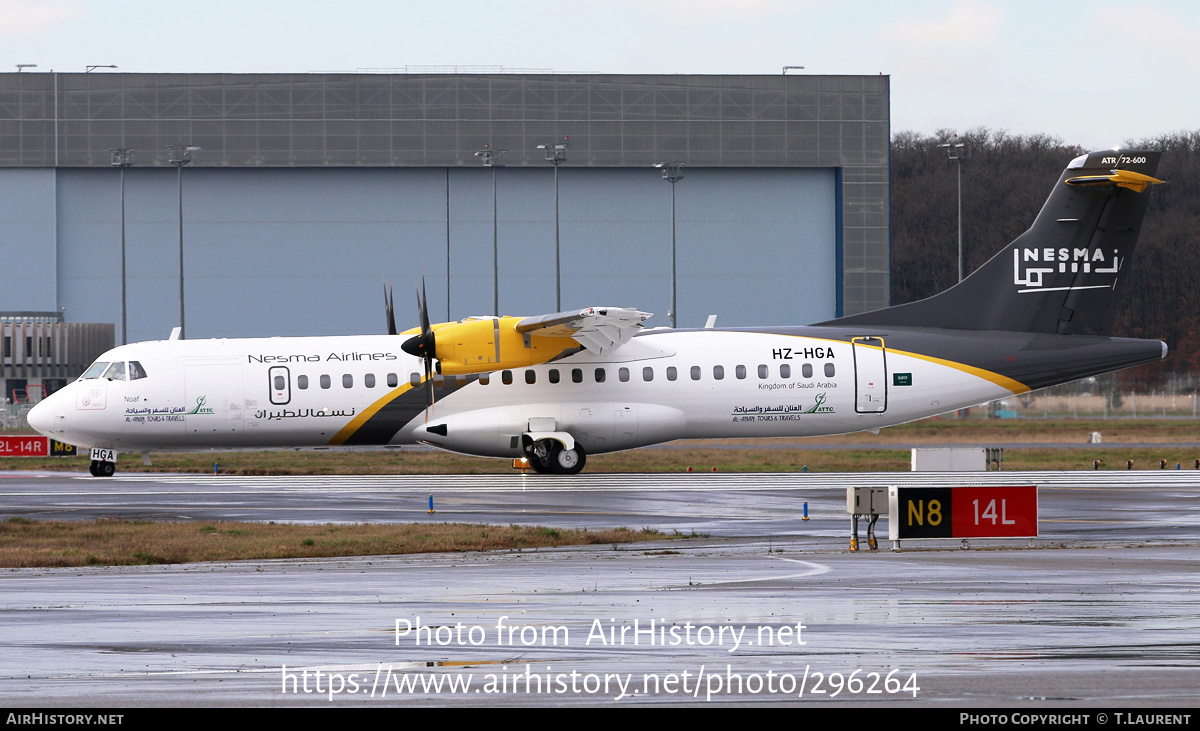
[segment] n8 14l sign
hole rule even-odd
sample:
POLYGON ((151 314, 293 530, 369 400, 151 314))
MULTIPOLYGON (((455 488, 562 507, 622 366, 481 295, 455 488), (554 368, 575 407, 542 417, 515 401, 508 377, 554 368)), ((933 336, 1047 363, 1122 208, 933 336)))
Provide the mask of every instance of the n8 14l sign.
POLYGON ((1037 486, 916 488, 889 487, 889 540, 925 538, 1029 538, 1038 537, 1038 499, 1037 486))

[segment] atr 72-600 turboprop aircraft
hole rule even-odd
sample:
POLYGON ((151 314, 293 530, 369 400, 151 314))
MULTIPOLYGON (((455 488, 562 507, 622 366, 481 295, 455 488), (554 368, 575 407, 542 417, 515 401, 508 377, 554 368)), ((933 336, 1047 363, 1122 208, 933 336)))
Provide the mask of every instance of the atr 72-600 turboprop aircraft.
POLYGON ((1167 349, 1161 341, 1111 338, 1112 306, 1136 243, 1160 153, 1148 151, 1103 151, 1071 160, 1030 229, 957 286, 926 300, 802 327, 671 329, 642 329, 648 314, 631 309, 596 307, 535 317, 476 318, 430 325, 423 297, 418 297, 421 327, 397 336, 388 297, 389 335, 374 336, 157 341, 120 346, 104 354, 79 379, 40 403, 28 414, 31 426, 52 438, 92 449, 92 474, 112 476, 116 451, 143 452, 225 448, 427 444, 472 455, 527 458, 538 472, 574 473, 583 468, 586 456, 684 438, 807 436, 870 430, 1159 359, 1167 349))

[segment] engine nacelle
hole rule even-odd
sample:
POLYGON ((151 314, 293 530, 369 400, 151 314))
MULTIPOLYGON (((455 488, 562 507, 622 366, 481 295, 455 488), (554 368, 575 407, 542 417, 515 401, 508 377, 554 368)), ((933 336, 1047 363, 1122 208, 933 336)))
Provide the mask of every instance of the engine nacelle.
POLYGON ((515 326, 522 319, 515 317, 471 319, 443 324, 433 327, 436 346, 435 352, 443 375, 465 375, 525 367, 547 362, 581 348, 573 338, 523 334, 516 331, 515 326))
POLYGON ((413 430, 412 436, 416 440, 452 451, 482 456, 521 457, 520 439, 524 433, 567 432, 590 455, 633 448, 680 438, 686 436, 686 418, 680 410, 658 404, 594 402, 578 403, 527 404, 471 410, 435 418, 413 430))

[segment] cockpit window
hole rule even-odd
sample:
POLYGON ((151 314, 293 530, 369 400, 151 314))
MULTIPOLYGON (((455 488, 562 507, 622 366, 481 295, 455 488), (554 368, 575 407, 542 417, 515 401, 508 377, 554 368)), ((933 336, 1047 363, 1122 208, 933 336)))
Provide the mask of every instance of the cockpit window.
POLYGON ((146 378, 147 374, 144 369, 138 361, 130 361, 128 364, 128 372, 129 380, 134 380, 146 378))
POLYGON ((101 377, 101 375, 110 364, 109 362, 94 362, 80 377, 80 379, 96 379, 101 377))
POLYGON ((121 361, 113 362, 105 372, 103 377, 112 380, 126 380, 126 373, 125 362, 121 361))

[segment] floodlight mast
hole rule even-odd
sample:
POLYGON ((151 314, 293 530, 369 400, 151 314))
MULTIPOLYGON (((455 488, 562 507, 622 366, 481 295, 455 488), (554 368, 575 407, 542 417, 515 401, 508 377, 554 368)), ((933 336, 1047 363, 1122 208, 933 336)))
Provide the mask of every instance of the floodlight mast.
POLYGON ((569 137, 564 136, 562 143, 539 144, 536 148, 544 151, 546 161, 550 162, 554 167, 555 207, 555 270, 556 274, 555 291, 555 311, 559 313, 562 309, 561 300, 561 271, 559 194, 558 171, 559 166, 565 162, 569 137))
POLYGON ((962 281, 964 277, 963 244, 962 213, 962 193, 961 164, 962 160, 970 158, 970 150, 969 143, 963 142, 952 142, 938 145, 938 149, 946 149, 948 159, 957 162, 958 213, 958 282, 962 281))
POLYGON ((480 157, 484 167, 490 168, 492 173, 493 233, 493 313, 496 318, 500 316, 498 297, 499 286, 498 281, 498 245, 497 194, 497 177, 496 168, 503 167, 503 160, 507 150, 491 150, 490 143, 486 143, 483 150, 475 152, 475 156, 480 157))
POLYGON ((203 149, 199 146, 184 144, 167 146, 170 151, 169 163, 177 166, 179 263, 179 339, 184 339, 186 335, 185 326, 184 269, 183 211, 182 196, 182 168, 192 161, 191 153, 203 149))
POLYGON ((676 206, 675 183, 684 178, 683 169, 685 163, 656 163, 654 167, 661 169, 663 178, 671 183, 672 205, 671 209, 672 229, 671 254, 671 305, 669 314, 672 328, 677 328, 677 310, 676 225, 676 206))
POLYGON ((120 207, 121 231, 121 343, 125 345, 128 341, 127 330, 127 278, 126 255, 126 219, 125 196, 125 169, 132 165, 132 155, 136 151, 132 148, 114 148, 109 150, 111 157, 110 162, 113 167, 117 167, 120 172, 120 207))

